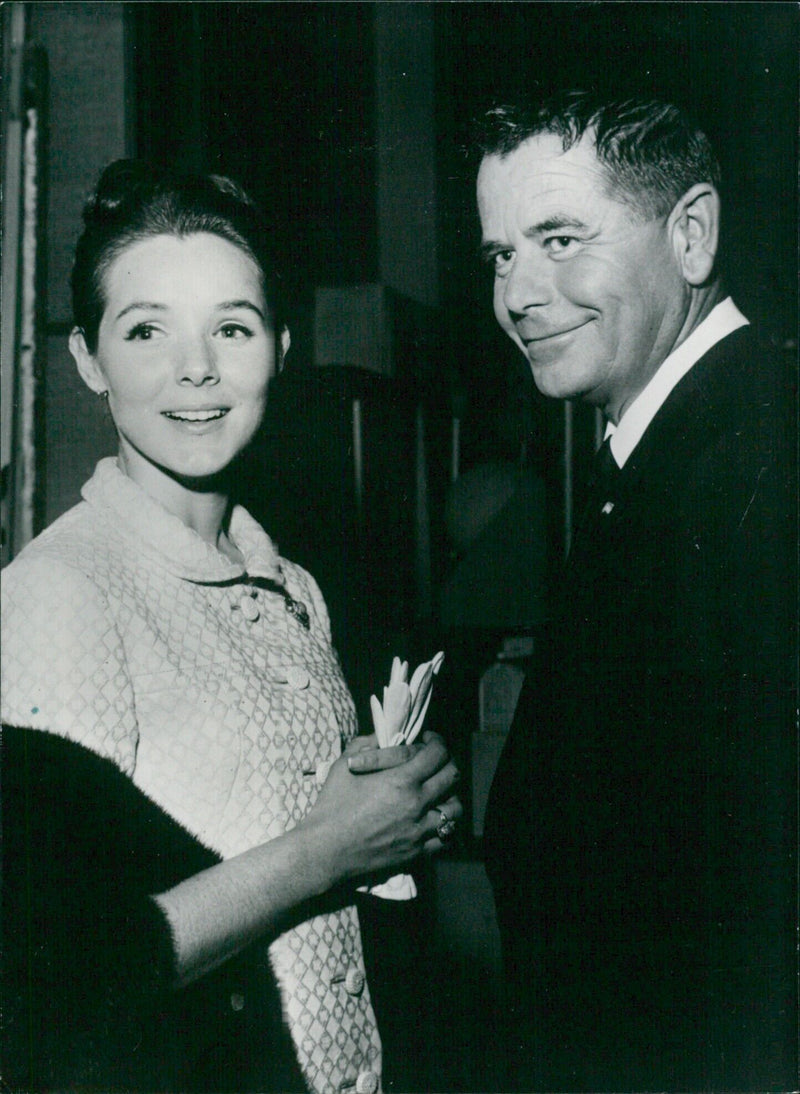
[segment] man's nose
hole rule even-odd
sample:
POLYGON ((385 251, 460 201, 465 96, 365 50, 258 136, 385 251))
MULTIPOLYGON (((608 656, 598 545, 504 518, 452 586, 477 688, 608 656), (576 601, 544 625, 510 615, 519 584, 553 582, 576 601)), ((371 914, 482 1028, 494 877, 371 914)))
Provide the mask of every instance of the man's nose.
POLYGON ((540 307, 550 302, 552 295, 552 285, 546 257, 517 253, 510 271, 503 282, 503 304, 510 315, 524 315, 532 308, 540 307))
POLYGON ((219 371, 215 349, 204 336, 193 340, 184 346, 177 364, 177 378, 180 383, 198 386, 205 384, 213 384, 219 381, 219 371))

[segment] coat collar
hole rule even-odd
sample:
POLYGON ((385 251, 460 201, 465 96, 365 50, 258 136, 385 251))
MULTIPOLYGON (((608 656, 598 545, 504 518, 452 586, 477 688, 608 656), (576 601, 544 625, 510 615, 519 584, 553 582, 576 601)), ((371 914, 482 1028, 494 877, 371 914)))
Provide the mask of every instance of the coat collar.
POLYGON ((280 557, 271 539, 243 507, 235 506, 231 514, 230 534, 243 556, 244 564, 237 564, 212 546, 146 493, 120 470, 116 458, 110 457, 99 461, 93 476, 82 489, 82 496, 87 503, 108 517, 123 536, 137 542, 137 549, 147 554, 174 575, 194 583, 219 584, 240 580, 245 577, 257 577, 284 584, 280 557))

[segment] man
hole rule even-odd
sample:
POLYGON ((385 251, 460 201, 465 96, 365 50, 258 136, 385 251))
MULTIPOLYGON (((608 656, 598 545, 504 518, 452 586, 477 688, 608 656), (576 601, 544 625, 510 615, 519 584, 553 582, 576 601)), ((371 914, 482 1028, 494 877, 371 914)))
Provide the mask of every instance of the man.
POLYGON ((569 92, 533 110, 495 109, 484 119, 477 190, 485 257, 493 269, 495 317, 527 358, 539 391, 558 399, 580 399, 604 411, 612 470, 598 471, 557 592, 560 604, 528 678, 492 788, 486 821, 486 864, 495 894, 510 996, 509 1086, 522 1090, 786 1090, 796 1088, 797 963, 794 950, 796 811, 795 660, 796 656, 795 495, 790 385, 771 351, 759 349, 747 321, 724 291, 715 267, 720 216, 719 170, 708 141, 673 106, 652 102, 615 102, 569 92))

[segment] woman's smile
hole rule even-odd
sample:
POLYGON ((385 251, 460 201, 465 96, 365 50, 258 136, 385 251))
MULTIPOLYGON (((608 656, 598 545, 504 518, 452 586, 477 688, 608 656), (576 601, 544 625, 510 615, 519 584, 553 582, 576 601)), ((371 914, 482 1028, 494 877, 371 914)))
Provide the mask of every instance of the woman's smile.
POLYGON ((198 433, 209 431, 229 413, 229 407, 216 407, 215 408, 191 410, 171 410, 163 411, 162 416, 193 433, 198 433))

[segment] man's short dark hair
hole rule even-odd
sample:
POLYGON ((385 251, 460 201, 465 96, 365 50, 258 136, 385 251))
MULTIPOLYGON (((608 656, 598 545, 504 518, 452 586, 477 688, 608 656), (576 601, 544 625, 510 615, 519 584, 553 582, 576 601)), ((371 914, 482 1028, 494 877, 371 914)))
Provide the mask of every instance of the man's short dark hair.
POLYGON ((590 92, 573 90, 560 93, 537 103, 497 106, 487 111, 475 124, 474 137, 478 151, 484 155, 506 156, 531 137, 549 133, 560 137, 565 152, 587 134, 593 139, 596 154, 609 179, 609 195, 633 207, 647 219, 666 215, 689 188, 698 182, 711 182, 719 189, 721 169, 708 139, 676 106, 658 100, 636 99, 613 99, 590 92))

